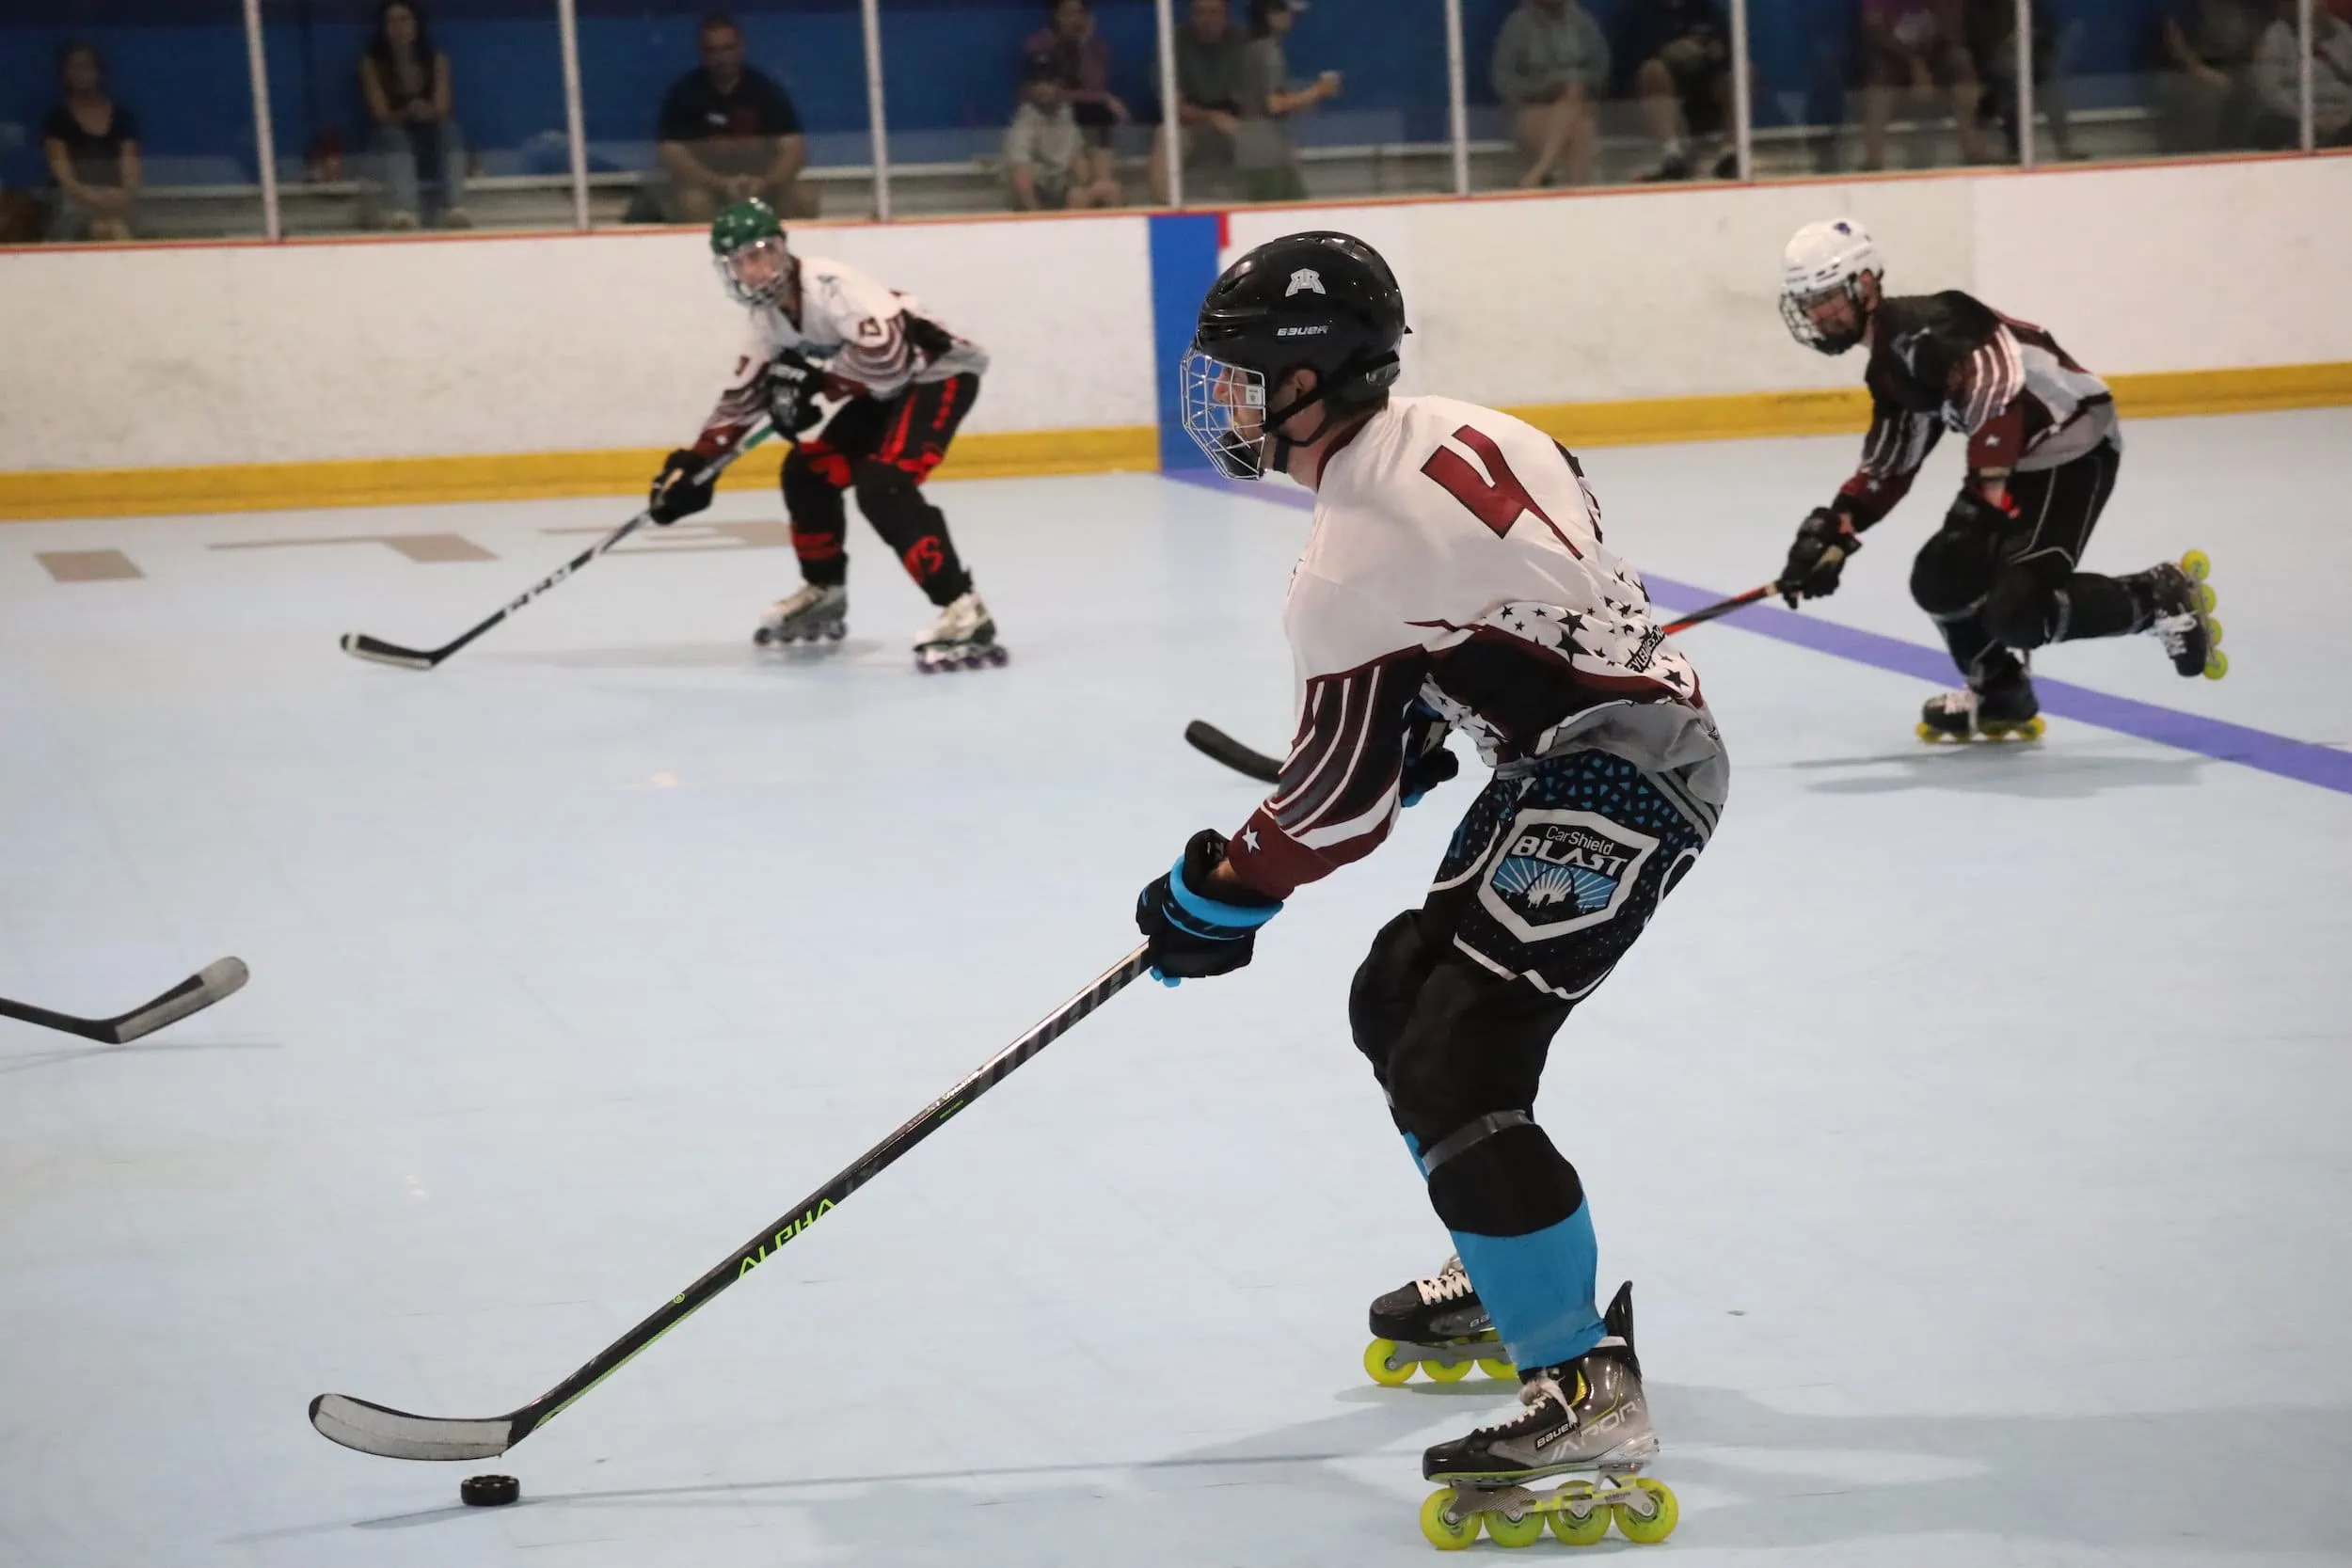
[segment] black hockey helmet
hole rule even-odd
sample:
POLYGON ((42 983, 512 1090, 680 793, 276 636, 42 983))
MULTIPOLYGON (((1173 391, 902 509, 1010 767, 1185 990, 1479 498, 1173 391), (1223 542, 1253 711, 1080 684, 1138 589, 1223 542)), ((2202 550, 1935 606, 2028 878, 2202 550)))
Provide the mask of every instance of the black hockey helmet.
MULTIPOLYGON (((1182 374, 1185 428, 1218 469, 1230 477, 1255 479, 1265 471, 1260 437, 1320 401, 1327 405, 1327 420, 1377 404, 1399 376, 1401 340, 1407 332, 1400 286, 1383 257, 1359 239, 1340 232, 1317 231, 1285 236, 1254 248, 1227 269, 1206 295, 1182 374), (1302 367, 1317 373, 1314 390, 1279 410, 1266 407, 1270 388, 1302 367)), ((1277 435, 1276 467, 1281 467, 1293 443, 1277 435)))

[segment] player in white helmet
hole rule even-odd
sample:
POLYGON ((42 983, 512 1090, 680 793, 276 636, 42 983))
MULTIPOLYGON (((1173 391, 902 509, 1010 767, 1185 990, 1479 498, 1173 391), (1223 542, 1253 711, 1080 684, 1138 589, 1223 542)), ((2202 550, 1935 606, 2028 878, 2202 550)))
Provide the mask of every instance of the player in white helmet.
POLYGON ((782 490, 804 584, 771 608, 755 636, 761 644, 838 640, 846 631, 846 492, 854 490, 862 512, 940 612, 936 624, 914 643, 918 666, 927 672, 1004 663, 994 626, 955 548, 945 516, 921 492, 977 396, 989 358, 978 346, 948 331, 913 297, 882 286, 840 263, 794 254, 772 210, 754 199, 722 211, 709 232, 713 261, 728 293, 751 311, 750 333, 731 382, 693 446, 672 452, 651 486, 653 519, 664 525, 708 506, 711 489, 692 483, 695 473, 771 414, 782 434, 795 438, 824 421, 822 435, 799 440, 782 467, 782 490), (828 421, 817 404, 819 396, 840 401, 828 421))
POLYGON ((1918 731, 1924 739, 2030 738, 2042 731, 2027 663, 2031 651, 2053 642, 2147 632, 2157 635, 2181 675, 2217 678, 2226 671, 2202 551, 2121 578, 2082 571, 2083 551, 2115 484, 2122 451, 2117 414, 2106 385, 2074 360, 2045 328, 2003 315, 1963 292, 1888 296, 1881 256, 1863 224, 1843 217, 1806 224, 1786 245, 1780 309, 1793 337, 1825 355, 1865 346, 1873 416, 1858 471, 1804 521, 1778 582, 1790 603, 1835 593, 1845 562, 1902 498, 1929 452, 1947 429, 1967 441, 1967 474, 1941 526, 1913 561, 1911 594, 1936 623, 1967 684, 1925 704, 1918 731))

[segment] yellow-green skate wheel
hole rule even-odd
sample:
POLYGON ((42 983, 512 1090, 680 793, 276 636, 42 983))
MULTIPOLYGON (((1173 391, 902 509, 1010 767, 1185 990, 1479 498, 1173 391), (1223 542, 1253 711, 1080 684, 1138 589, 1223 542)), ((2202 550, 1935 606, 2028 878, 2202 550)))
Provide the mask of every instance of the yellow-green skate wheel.
POLYGON ((1481 1358, 1477 1364, 1487 1377, 1500 1381, 1516 1381, 1517 1371, 1515 1364, 1505 1358, 1481 1358))
POLYGON ((2201 583, 2209 578, 2211 567, 2209 557, 2201 549, 2189 549, 2181 559, 2179 563, 2184 573, 2196 582, 2201 583))
POLYGON ((1515 1519, 1504 1512, 1489 1509, 1481 1515, 1486 1533, 1501 1546, 1514 1550, 1530 1546, 1541 1539, 1545 1531, 1545 1515, 1531 1501, 1524 1505, 1525 1512, 1515 1519))
POLYGON ((1448 1364, 1427 1359, 1421 1364, 1423 1374, 1432 1380, 1443 1384, 1456 1383, 1466 1378, 1475 1363, 1468 1358, 1448 1364))
POLYGON ((1645 1544, 1661 1543, 1673 1532, 1678 1522, 1678 1504, 1672 1490, 1663 1483, 1645 1477, 1633 1478, 1631 1485, 1645 1495, 1651 1509, 1645 1513, 1637 1512, 1634 1504, 1623 1501, 1611 1506, 1619 1531, 1631 1541, 1645 1544))
POLYGON ((1479 1515, 1471 1511, 1457 1514, 1454 1509, 1456 1495, 1454 1488, 1448 1487, 1434 1492, 1422 1505, 1420 1515, 1421 1527, 1426 1539, 1440 1550, 1463 1550, 1473 1543, 1479 1531, 1479 1515))
POLYGON ((2209 613, 2217 606, 2217 594, 2209 584, 2199 583, 2194 590, 2194 598, 2195 608, 2201 613, 2209 613))
POLYGON ((2223 632, 2222 624, 2216 618, 2208 616, 2205 618, 2209 645, 2217 644, 2222 640, 2223 632))
POLYGON ((1363 1356, 1363 1367, 1372 1380, 1384 1386, 1401 1386, 1411 1379, 1417 1362, 1398 1359, 1399 1344, 1389 1338, 1375 1338, 1369 1345, 1363 1356))
POLYGON ((1568 1483, 1554 1494, 1555 1508, 1549 1515, 1551 1529, 1560 1542, 1572 1546, 1588 1546, 1599 1543, 1608 1533, 1612 1516, 1609 1506, 1588 1501, 1594 1490, 1588 1482, 1577 1481, 1568 1483), (1562 1504, 1573 1504, 1586 1510, 1580 1515, 1562 1504))
POLYGON ((2230 666, 2228 655, 2217 646, 2209 649, 2207 659, 2203 672, 2204 677, 2210 680, 2218 680, 2226 676, 2230 666))

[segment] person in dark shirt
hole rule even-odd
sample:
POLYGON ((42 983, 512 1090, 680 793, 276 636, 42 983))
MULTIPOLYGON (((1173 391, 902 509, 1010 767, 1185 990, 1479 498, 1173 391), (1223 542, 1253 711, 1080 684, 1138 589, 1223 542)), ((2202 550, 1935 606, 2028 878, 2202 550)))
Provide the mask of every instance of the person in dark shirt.
POLYGON ((78 40, 66 42, 57 53, 57 69, 64 96, 43 119, 42 135, 47 164, 56 187, 56 208, 49 226, 49 238, 57 241, 124 241, 133 237, 141 170, 138 125, 130 109, 111 100, 104 91, 103 64, 94 45, 78 40))
POLYGON ((1696 137, 1710 146, 1713 178, 1736 178, 1737 154, 1719 146, 1731 121, 1732 83, 1728 39, 1723 17, 1713 0, 1638 0, 1625 17, 1611 53, 1622 74, 1619 90, 1638 97, 1648 131, 1661 143, 1661 161, 1651 179, 1681 180, 1692 177, 1695 163, 1687 140, 1696 137))
MULTIPOLYGON (((1176 33, 1174 47, 1178 101, 1175 116, 1180 155, 1186 171, 1200 166, 1229 168, 1233 165, 1235 139, 1241 132, 1241 100, 1247 39, 1232 24, 1229 0, 1190 0, 1185 25, 1176 33)), ((1153 138, 1149 175, 1154 202, 1165 204, 1169 198, 1167 139, 1168 126, 1164 122, 1153 138)))
POLYGON ((800 181, 806 160, 805 139, 796 107, 781 85, 746 64, 741 31, 730 17, 715 13, 704 19, 700 32, 701 65, 676 81, 660 105, 657 134, 660 160, 668 178, 663 194, 664 217, 675 223, 708 223, 723 207, 757 198, 787 218, 814 218, 819 212, 819 194, 800 181))
POLYGON ((1050 26, 1030 37, 1022 49, 1025 62, 1043 55, 1050 58, 1074 117, 1091 148, 1109 150, 1115 129, 1131 119, 1127 104, 1110 90, 1111 60, 1109 46, 1097 28, 1088 0, 1052 0, 1050 26))
POLYGON ((2115 484, 2123 450, 2111 391, 2040 326, 2003 315, 1963 292, 1890 297, 1873 240, 1859 222, 1839 218, 1806 225, 1785 250, 1781 315, 1796 340, 1827 355, 1865 347, 1873 417, 1857 471, 1802 524, 1776 586, 1791 605, 1835 593, 1845 562, 1902 499, 1935 444, 1947 430, 1967 443, 1965 478, 1940 528, 1920 549, 1911 568, 1911 596, 1936 623, 1966 686, 1926 702, 1916 733, 1931 742, 2038 737, 2043 730, 2028 665, 2032 651, 2053 643, 2147 632, 2158 639, 2179 675, 2219 679, 2227 671, 2202 551, 2121 577, 2085 572, 2079 563, 2115 484))
POLYGON ((418 0, 382 0, 377 30, 358 63, 362 98, 373 126, 373 140, 384 184, 386 227, 397 230, 416 229, 421 216, 437 226, 454 229, 472 227, 465 206, 465 149, 459 129, 452 117, 452 72, 448 55, 437 48, 418 0))

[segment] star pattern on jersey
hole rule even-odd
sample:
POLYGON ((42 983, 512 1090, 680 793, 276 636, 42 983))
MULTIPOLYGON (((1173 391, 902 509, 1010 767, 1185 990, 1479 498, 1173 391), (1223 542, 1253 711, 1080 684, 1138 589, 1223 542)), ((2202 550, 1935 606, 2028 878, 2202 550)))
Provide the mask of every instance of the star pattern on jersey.
POLYGON ((1247 851, 1253 853, 1259 852, 1261 848, 1258 832, 1253 826, 1245 829, 1241 836, 1242 845, 1247 851))

